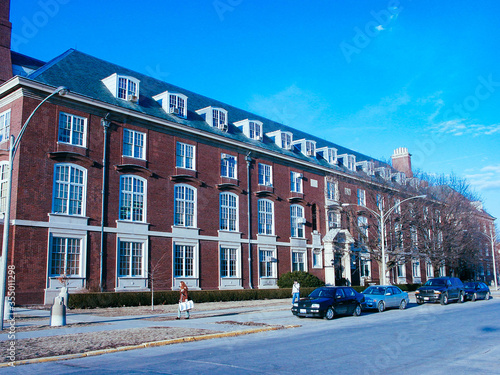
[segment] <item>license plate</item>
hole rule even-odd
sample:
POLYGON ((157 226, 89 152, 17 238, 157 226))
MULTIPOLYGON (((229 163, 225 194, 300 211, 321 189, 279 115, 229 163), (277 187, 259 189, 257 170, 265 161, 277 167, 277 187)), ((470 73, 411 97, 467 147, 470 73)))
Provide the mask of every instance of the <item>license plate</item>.
POLYGON ((429 300, 429 297, 424 297, 424 300, 429 300))
POLYGON ((306 309, 300 309, 300 313, 302 314, 306 314, 307 310, 306 312, 306 309))

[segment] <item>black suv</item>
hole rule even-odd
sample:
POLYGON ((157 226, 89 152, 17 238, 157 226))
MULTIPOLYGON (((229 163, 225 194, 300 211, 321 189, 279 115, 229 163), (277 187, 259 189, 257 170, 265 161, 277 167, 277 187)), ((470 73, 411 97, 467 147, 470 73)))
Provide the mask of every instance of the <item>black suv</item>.
POLYGON ((449 301, 454 300, 458 301, 460 303, 464 302, 465 296, 465 291, 464 286, 461 280, 455 277, 441 277, 437 278, 429 279, 426 283, 415 292, 416 300, 419 305, 425 302, 435 302, 439 301, 442 305, 446 305, 449 301))

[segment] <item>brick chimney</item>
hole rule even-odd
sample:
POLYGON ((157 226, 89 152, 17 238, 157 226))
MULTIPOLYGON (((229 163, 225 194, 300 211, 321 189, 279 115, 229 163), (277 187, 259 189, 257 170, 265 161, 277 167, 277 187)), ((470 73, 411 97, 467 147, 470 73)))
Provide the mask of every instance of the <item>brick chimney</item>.
POLYGON ((414 176, 413 175, 411 165, 411 155, 408 151, 408 149, 404 147, 399 148, 395 149, 393 154, 391 157, 392 161, 392 165, 397 171, 405 173, 406 177, 410 178, 414 176))
POLYGON ((0 3, 0 85, 12 77, 11 45, 11 34, 12 26, 9 20, 10 10, 10 0, 2 0, 0 3))

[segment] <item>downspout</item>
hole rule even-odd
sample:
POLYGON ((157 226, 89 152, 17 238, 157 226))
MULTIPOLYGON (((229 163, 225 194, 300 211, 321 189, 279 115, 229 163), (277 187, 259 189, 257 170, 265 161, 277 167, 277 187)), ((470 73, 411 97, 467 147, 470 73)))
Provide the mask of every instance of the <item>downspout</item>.
POLYGON ((251 213, 252 215, 251 206, 251 192, 250 169, 252 160, 250 156, 250 151, 245 158, 247 165, 247 192, 248 196, 247 201, 248 208, 247 206, 248 230, 248 267, 249 277, 248 275, 249 283, 249 288, 253 290, 252 281, 252 253, 251 236, 252 232, 251 228, 251 213))
POLYGON ((102 189, 101 221, 100 251, 100 273, 99 288, 102 293, 103 291, 103 266, 104 256, 103 252, 104 246, 104 229, 105 219, 106 187, 107 183, 106 179, 107 167, 107 159, 108 137, 108 130, 110 126, 110 121, 107 119, 110 114, 111 113, 107 113, 105 118, 101 119, 101 125, 103 126, 104 134, 103 158, 102 189))

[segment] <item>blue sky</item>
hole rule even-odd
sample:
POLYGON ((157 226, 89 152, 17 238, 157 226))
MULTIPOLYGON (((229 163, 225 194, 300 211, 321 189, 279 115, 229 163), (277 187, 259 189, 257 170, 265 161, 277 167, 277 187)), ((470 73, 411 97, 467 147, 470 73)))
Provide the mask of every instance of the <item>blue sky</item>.
POLYGON ((499 26, 500 2, 495 0, 478 1, 448 0, 443 1, 293 0, 199 0, 181 1, 159 0, 140 1, 11 0, 11 20, 13 27, 12 49, 43 60, 49 60, 68 49, 73 48, 259 114, 377 158, 387 160, 396 147, 407 147, 413 156, 413 167, 429 173, 443 174, 453 173, 468 178, 484 199, 486 209, 496 217, 500 217, 500 69, 499 26))

